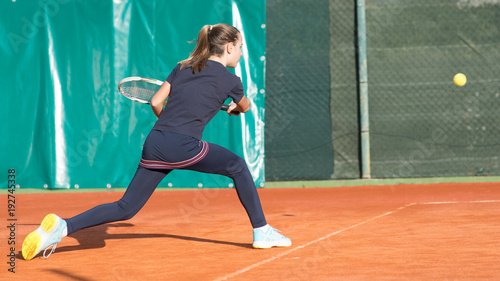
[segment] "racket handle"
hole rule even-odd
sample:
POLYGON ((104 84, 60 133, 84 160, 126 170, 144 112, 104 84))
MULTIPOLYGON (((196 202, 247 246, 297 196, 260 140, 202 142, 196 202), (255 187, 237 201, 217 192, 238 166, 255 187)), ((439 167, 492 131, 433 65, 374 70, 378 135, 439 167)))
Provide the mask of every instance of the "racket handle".
MULTIPOLYGON (((221 106, 221 110, 226 111, 229 109, 229 105, 224 104, 221 106)), ((232 114, 237 115, 238 115, 241 113, 237 111, 232 111, 232 114)))

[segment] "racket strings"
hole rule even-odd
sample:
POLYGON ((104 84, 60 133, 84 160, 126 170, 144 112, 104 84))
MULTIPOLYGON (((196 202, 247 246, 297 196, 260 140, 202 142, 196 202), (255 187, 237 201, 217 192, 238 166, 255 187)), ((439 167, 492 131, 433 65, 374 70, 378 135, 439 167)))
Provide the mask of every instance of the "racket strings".
POLYGON ((130 81, 121 85, 122 93, 126 96, 132 99, 144 102, 149 102, 157 91, 159 90, 160 86, 155 84, 150 83, 145 81, 130 81))

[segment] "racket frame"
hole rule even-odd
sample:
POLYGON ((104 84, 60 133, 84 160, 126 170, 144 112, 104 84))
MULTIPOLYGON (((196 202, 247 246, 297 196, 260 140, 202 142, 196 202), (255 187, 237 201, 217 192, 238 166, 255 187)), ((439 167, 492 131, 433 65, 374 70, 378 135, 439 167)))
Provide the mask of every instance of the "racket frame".
MULTIPOLYGON (((160 88, 163 84, 163 82, 159 80, 155 79, 142 77, 138 77, 134 76, 135 77, 128 77, 123 79, 119 82, 118 89, 122 95, 132 100, 142 103, 150 104, 150 100, 147 100, 133 96, 128 93, 122 89, 122 84, 133 81, 142 82, 147 82, 149 83, 158 85, 160 88)), ((164 106, 167 102, 168 101, 164 101, 164 106)))

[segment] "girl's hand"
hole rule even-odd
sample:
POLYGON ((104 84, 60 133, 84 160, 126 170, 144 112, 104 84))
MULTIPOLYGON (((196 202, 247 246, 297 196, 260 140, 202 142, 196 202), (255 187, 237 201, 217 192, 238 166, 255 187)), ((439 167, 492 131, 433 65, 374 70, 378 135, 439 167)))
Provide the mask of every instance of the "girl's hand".
POLYGON ((229 107, 227 111, 227 112, 229 115, 233 115, 237 116, 241 113, 240 112, 235 110, 236 109, 238 105, 232 101, 231 101, 229 105, 229 107))

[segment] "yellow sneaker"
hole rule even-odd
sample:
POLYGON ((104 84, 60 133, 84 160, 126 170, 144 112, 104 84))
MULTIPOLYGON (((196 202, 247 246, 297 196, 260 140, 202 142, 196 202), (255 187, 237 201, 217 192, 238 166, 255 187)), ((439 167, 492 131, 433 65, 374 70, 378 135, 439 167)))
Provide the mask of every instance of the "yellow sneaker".
POLYGON ((47 258, 55 251, 57 243, 61 242, 63 230, 67 227, 66 222, 55 214, 48 214, 42 221, 41 225, 34 231, 29 234, 25 239, 22 246, 22 254, 25 260, 30 260, 38 254, 43 249, 45 249, 43 256, 47 258), (44 255, 48 248, 53 245, 51 252, 47 255, 44 255))

